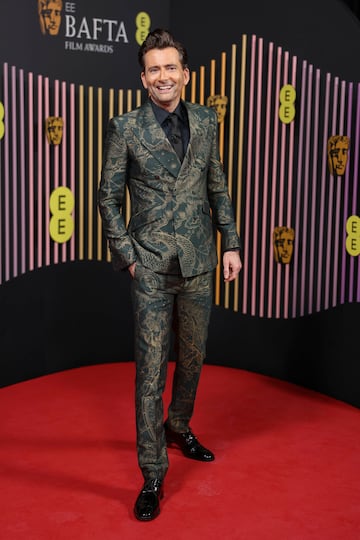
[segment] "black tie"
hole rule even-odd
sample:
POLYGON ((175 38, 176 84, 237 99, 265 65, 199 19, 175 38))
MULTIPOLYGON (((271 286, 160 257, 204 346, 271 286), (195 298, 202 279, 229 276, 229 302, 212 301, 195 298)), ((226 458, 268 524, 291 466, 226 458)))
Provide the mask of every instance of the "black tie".
POLYGON ((183 146, 182 135, 180 127, 180 123, 178 115, 172 112, 168 117, 170 126, 169 136, 169 140, 171 143, 178 156, 180 161, 182 161, 184 156, 183 146))

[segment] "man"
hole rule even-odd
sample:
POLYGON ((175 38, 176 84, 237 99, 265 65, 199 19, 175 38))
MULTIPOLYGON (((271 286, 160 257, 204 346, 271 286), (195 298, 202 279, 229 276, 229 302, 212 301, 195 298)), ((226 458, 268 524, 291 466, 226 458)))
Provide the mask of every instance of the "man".
POLYGON ((136 518, 142 521, 153 520, 160 512, 159 502, 163 495, 163 481, 168 469, 167 445, 176 444, 186 457, 205 462, 214 461, 214 453, 202 446, 189 427, 205 351, 213 292, 213 271, 217 264, 213 223, 222 235, 224 281, 229 282, 237 277, 242 265, 239 253, 240 246, 225 178, 219 158, 217 135, 217 117, 214 109, 182 101, 181 92, 190 79, 186 49, 165 30, 157 29, 149 34, 139 49, 142 83, 150 98, 136 110, 110 120, 104 148, 104 159, 99 190, 99 208, 115 269, 128 269, 131 275, 134 321, 136 377, 136 418, 138 462, 145 482, 136 501, 134 510, 136 518), (173 325, 175 329, 177 354, 171 401, 164 424, 163 395, 173 325), (126 228, 122 209, 126 184, 129 189, 131 204, 131 218, 126 228), (169 114, 176 112, 181 133, 171 132, 169 114), (172 145, 181 142, 183 155, 178 156, 172 145))

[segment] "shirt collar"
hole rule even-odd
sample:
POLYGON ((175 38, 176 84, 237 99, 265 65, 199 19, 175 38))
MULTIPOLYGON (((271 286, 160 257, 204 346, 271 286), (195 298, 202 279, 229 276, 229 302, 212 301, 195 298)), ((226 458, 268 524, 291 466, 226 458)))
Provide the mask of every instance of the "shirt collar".
MULTIPOLYGON (((157 105, 150 99, 150 102, 154 112, 156 118, 160 124, 160 125, 168 118, 169 114, 169 112, 162 108, 157 105)), ((181 100, 176 108, 173 112, 174 113, 183 121, 182 106, 181 100)))

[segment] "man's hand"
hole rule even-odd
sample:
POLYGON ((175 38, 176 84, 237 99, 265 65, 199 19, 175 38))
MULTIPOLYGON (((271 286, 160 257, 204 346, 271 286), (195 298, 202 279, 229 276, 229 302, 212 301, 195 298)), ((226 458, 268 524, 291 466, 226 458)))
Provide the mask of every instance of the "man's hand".
POLYGON ((242 267, 242 263, 240 257, 239 251, 225 251, 223 255, 223 268, 224 282, 228 282, 232 281, 236 279, 242 267))

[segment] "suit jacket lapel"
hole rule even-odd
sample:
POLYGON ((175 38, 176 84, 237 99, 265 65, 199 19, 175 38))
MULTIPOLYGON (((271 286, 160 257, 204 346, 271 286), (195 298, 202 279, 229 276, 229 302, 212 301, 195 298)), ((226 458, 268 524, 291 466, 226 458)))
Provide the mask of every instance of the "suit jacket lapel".
POLYGON ((181 164, 171 144, 164 135, 164 131, 157 121, 150 104, 147 101, 141 108, 136 126, 133 129, 134 134, 153 155, 169 173, 176 177, 178 174, 181 167, 181 164))
POLYGON ((193 108, 191 103, 186 103, 188 114, 190 133, 190 138, 188 147, 182 165, 180 162, 171 144, 164 135, 163 129, 156 120, 150 102, 145 102, 140 109, 137 123, 133 129, 134 136, 138 138, 141 142, 152 154, 169 173, 176 177, 178 176, 181 168, 189 164, 188 162, 192 160, 193 156, 202 155, 204 144, 207 138, 207 134, 206 129, 203 125, 202 119, 198 108, 193 108))
POLYGON ((189 158, 203 153, 203 146, 207 139, 207 132, 206 128, 204 128, 202 119, 198 113, 193 111, 193 109, 190 103, 187 107, 188 113, 189 124, 190 132, 190 138, 188 148, 189 152, 187 152, 189 158))

